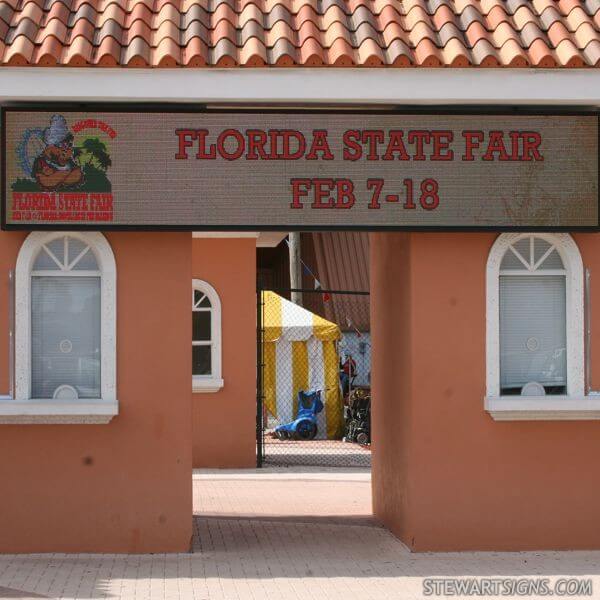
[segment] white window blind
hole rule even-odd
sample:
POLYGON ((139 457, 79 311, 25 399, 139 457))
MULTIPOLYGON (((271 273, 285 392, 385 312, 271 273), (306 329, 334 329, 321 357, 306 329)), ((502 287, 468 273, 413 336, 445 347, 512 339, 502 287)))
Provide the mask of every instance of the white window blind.
MULTIPOLYGON (((541 274, 543 267, 536 274, 526 275, 501 275, 499 288, 500 330, 500 382, 502 390, 509 393, 519 393, 521 387, 532 380, 550 388, 566 386, 566 280, 563 274, 551 275, 541 274)), ((555 261, 551 266, 545 265, 547 271, 553 267, 562 268, 562 262, 555 261)), ((551 261, 556 260, 552 253, 548 257, 551 261)))
POLYGON ((57 388, 62 385, 70 385, 76 389, 80 398, 100 398, 100 277, 32 277, 32 393, 34 398, 52 398, 57 388))
POLYGON ((31 393, 34 398, 45 399, 53 398, 61 386, 69 386, 75 389, 78 398, 101 398, 101 278, 96 258, 90 247, 79 240, 64 236, 43 245, 36 258, 31 278, 31 393))

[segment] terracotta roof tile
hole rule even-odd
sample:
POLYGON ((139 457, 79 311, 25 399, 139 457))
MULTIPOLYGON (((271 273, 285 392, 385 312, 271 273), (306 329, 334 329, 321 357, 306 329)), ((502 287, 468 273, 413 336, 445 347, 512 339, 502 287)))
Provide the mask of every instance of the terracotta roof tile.
POLYGON ((48 35, 39 46, 36 46, 35 53, 33 58, 36 64, 43 66, 55 66, 61 57, 63 47, 59 40, 52 35, 48 35))
POLYGON ((489 42, 489 35, 486 29, 480 22, 474 21, 469 26, 466 30, 464 35, 465 41, 470 48, 474 48, 480 40, 484 40, 489 42))
POLYGON ((506 23, 511 27, 511 21, 510 17, 506 11, 505 11, 503 6, 495 6, 489 11, 485 17, 485 22, 487 27, 489 31, 494 32, 498 27, 504 23, 506 23))
POLYGON ((105 37, 98 46, 96 50, 96 56, 93 63, 102 66, 115 66, 120 64, 121 46, 113 37, 105 37))
MULTIPOLYGON (((390 22, 385 28, 382 33, 382 38, 384 45, 389 51, 391 46, 394 41, 399 40, 404 40, 406 36, 404 31, 399 24, 395 22, 390 22)), ((407 46, 405 42, 402 42, 408 51, 406 54, 410 55, 410 51, 407 46)), ((395 59, 392 59, 391 62, 393 63, 395 59)), ((393 53, 397 52, 394 49, 393 53)))
POLYGON ((488 38, 493 45, 498 49, 504 46, 509 41, 515 42, 520 48, 524 48, 526 45, 524 41, 520 36, 518 32, 506 22, 502 22, 495 30, 494 29, 488 38))
POLYGON ((415 48, 414 53, 417 64, 418 64, 424 67, 438 67, 444 64, 440 50, 431 42, 431 40, 425 37, 419 41, 415 48))
POLYGON ((16 26, 9 29, 5 39, 3 41, 9 46, 13 44, 18 38, 23 37, 32 43, 38 35, 39 27, 34 22, 27 18, 20 20, 16 26))
POLYGON ((206 40, 210 39, 211 35, 211 31, 201 22, 196 20, 191 22, 187 28, 182 32, 181 37, 181 42, 182 46, 186 46, 192 38, 198 38, 202 40, 206 40))
POLYGON ((84 65, 92 62, 94 48, 90 41, 83 36, 76 36, 66 48, 63 59, 66 64, 73 66, 84 66, 84 65))
POLYGON ((313 67, 325 65, 324 50, 317 40, 312 37, 299 47, 298 52, 299 59, 297 63, 307 66, 313 67))
POLYGON ((294 65, 296 60, 296 48, 288 39, 280 38, 273 44, 273 47, 267 51, 267 63, 282 67, 289 67, 294 65))
POLYGON ((528 23, 533 23, 537 26, 541 26, 541 22, 538 15, 533 13, 529 6, 520 6, 515 12, 512 16, 513 21, 517 29, 517 30, 521 31, 528 23))
POLYGON ((192 38, 183 50, 182 62, 185 66, 202 67, 206 66, 208 63, 208 46, 204 41, 198 38, 192 38))
MULTIPOLYGON (((279 22, 284 22, 291 27, 294 25, 294 19, 288 8, 280 4, 279 4, 269 13, 265 13, 265 20, 264 24, 266 28, 271 29, 279 22)), ((297 16, 298 21, 317 18, 316 13, 312 12, 308 6, 306 11, 304 11, 305 18, 302 18, 302 10, 297 16)), ((333 11, 329 10, 322 18, 325 19, 327 15, 331 15, 333 18, 333 11)))
POLYGON ((576 46, 569 40, 565 39, 556 46, 555 52, 561 66, 571 67, 572 68, 585 66, 576 46))
POLYGON ((528 48, 538 39, 546 46, 545 40, 548 38, 536 24, 532 22, 527 22, 524 26, 520 32, 520 36, 522 40, 525 47, 528 48))
POLYGON ((38 46, 40 44, 49 37, 55 37, 61 44, 61 50, 62 48, 62 44, 66 43, 68 32, 66 25, 57 19, 53 19, 43 28, 38 30, 37 38, 35 41, 38 46))
POLYGON ((547 30, 548 38, 554 47, 556 48, 562 41, 571 39, 571 35, 562 21, 555 21, 547 30))
POLYGON ((400 14, 391 6, 387 6, 378 16, 378 20, 380 29, 384 30, 391 22, 399 27, 403 27, 405 25, 406 21, 405 17, 400 16, 400 14))
POLYGON ((600 0, 0 0, 0 64, 7 65, 72 66, 201 67, 320 66, 468 67, 600 67, 600 0))
POLYGON ((582 53, 588 65, 596 66, 600 66, 600 42, 594 40, 587 45, 584 49, 582 53))
POLYGON ((566 28, 568 24, 566 20, 563 20, 560 14, 557 9, 553 6, 549 6, 543 10, 540 14, 540 21, 544 29, 547 30, 555 23, 558 22, 562 23, 566 28))
POLYGON ((155 49, 152 51, 150 64, 154 64, 160 67, 174 67, 182 63, 182 54, 181 47, 171 37, 165 37, 157 44, 155 49))
POLYGON ((443 64, 453 67, 466 67, 471 64, 470 55, 463 43, 456 38, 452 38, 442 47, 443 64))
POLYGON ((600 0, 585 0, 584 4, 588 13, 588 14, 593 15, 597 13, 600 9, 600 0))
POLYGON ((578 49, 581 50, 587 46, 592 40, 600 41, 600 37, 599 33, 592 24, 590 21, 586 23, 582 23, 575 31, 572 37, 573 37, 578 49))
POLYGON ((412 63, 412 52, 405 42, 396 38, 388 45, 387 52, 387 56, 388 60, 387 64, 396 67, 409 67, 412 63))
POLYGON ((481 39, 472 45, 472 56, 475 65, 485 67, 495 67, 501 64, 500 56, 496 50, 487 39, 481 39))
POLYGON ((529 65, 528 57, 518 42, 513 39, 508 39, 498 50, 501 64, 504 65, 515 68, 520 67, 525 67, 529 65))
MULTIPOLYGON (((13 8, 6 2, 0 2, 0 18, 6 25, 10 25, 11 23, 14 12, 13 8)), ((4 35, 1 39, 5 39, 4 35)))
POLYGON ((39 25, 44 17, 44 10, 36 3, 32 1, 24 3, 22 10, 15 13, 15 23, 25 18, 30 20, 39 25))
POLYGON ((341 38, 337 38, 333 43, 326 54, 327 58, 327 64, 340 67, 348 67, 354 65, 353 58, 354 54, 350 45, 348 42, 341 38))
POLYGON ((24 35, 19 35, 14 38, 9 47, 8 44, 3 55, 3 63, 10 65, 21 66, 32 63, 32 59, 35 48, 33 42, 24 35))
POLYGON ((556 62, 552 51, 544 41, 539 38, 535 38, 532 42, 528 49, 528 55, 530 60, 530 64, 537 67, 546 68, 556 66, 556 62))
POLYGON ((460 14, 458 18, 460 24, 462 29, 466 29, 470 24, 476 21, 482 24, 485 24, 486 17, 479 10, 473 6, 467 6, 460 14))

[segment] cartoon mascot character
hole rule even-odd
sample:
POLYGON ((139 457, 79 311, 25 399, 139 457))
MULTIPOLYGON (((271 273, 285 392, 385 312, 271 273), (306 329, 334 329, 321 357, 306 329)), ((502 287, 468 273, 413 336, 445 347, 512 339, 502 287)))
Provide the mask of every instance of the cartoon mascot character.
POLYGON ((65 118, 61 115, 56 114, 51 117, 50 125, 43 132, 43 140, 44 148, 40 154, 35 158, 32 169, 32 175, 40 186, 45 190, 50 191, 79 184, 83 178, 83 174, 74 157, 73 137, 68 128, 65 118))

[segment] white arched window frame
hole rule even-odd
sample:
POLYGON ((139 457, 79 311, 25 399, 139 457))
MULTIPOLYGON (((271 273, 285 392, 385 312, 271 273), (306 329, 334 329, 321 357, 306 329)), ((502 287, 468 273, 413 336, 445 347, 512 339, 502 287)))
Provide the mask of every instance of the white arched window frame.
POLYGON ((201 393, 216 392, 223 388, 224 384, 222 376, 222 331, 221 302, 218 294, 212 285, 200 279, 192 279, 192 312, 210 312, 210 340, 192 340, 192 346, 201 346, 210 347, 210 374, 192 375, 192 388, 194 393, 201 393))
MULTIPOLYGON (((495 420, 536 420, 591 419, 600 418, 600 399, 585 395, 584 310, 584 276, 582 259, 578 248, 572 237, 565 233, 504 233, 497 238, 489 253, 486 276, 486 390, 485 407, 495 420), (527 396, 502 396, 500 381, 500 288, 501 262, 507 252, 511 252, 511 247, 523 238, 541 238, 555 249, 563 262, 565 279, 566 345, 566 370, 567 378, 566 395, 527 396)), ((529 264, 523 268, 533 274, 537 274, 537 264, 529 264)))
POLYGON ((116 396, 116 267, 113 252, 105 237, 100 232, 33 232, 24 240, 18 255, 15 272, 15 398, 0 403, 0 422, 34 423, 105 423, 118 413, 118 404, 116 396), (71 398, 68 390, 51 398, 32 398, 32 276, 48 275, 49 271, 34 271, 35 262, 41 252, 46 252, 46 257, 50 256, 45 250, 53 241, 67 239, 76 240, 88 248, 81 253, 92 252, 95 259, 93 270, 88 272, 84 270, 75 271, 74 265, 82 257, 72 256, 63 263, 57 260, 50 276, 70 276, 84 275, 100 277, 100 398, 71 398))

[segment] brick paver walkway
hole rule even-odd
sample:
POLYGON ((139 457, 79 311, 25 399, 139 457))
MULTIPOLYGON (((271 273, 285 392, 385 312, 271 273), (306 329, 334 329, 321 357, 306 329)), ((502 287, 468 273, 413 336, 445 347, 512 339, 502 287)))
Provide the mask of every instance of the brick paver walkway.
POLYGON ((195 517, 194 553, 175 555, 130 556, 108 555, 46 555, 0 556, 0 598, 93 598, 231 600, 406 600, 423 597, 423 577, 548 577, 552 582, 561 577, 593 578, 593 597, 600 598, 600 552, 412 554, 394 537, 369 519, 368 475, 354 473, 288 473, 203 473, 194 475, 195 509, 204 513, 195 517))

